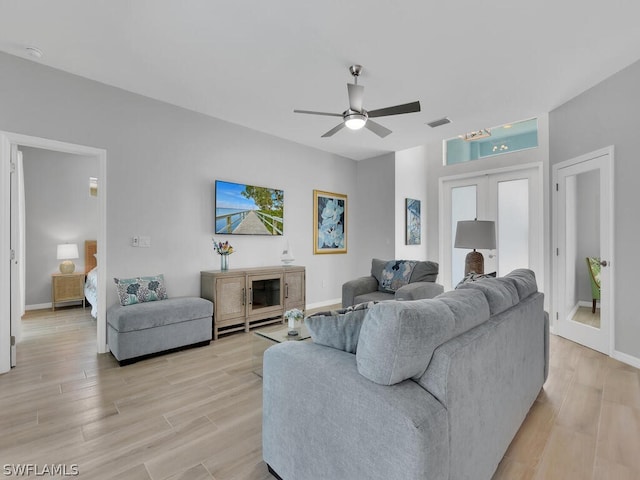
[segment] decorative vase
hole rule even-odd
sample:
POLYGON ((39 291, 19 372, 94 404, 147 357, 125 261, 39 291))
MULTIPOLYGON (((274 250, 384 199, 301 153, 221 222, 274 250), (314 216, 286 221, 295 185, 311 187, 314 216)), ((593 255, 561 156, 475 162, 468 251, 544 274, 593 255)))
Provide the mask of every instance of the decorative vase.
POLYGON ((228 270, 229 268, 229 258, 228 260, 229 255, 223 255, 225 254, 221 255, 220 254, 221 260, 221 270, 224 271, 228 270))
POLYGON ((295 318, 291 317, 289 318, 288 319, 288 335, 291 336, 298 336, 299 333, 298 330, 295 318))

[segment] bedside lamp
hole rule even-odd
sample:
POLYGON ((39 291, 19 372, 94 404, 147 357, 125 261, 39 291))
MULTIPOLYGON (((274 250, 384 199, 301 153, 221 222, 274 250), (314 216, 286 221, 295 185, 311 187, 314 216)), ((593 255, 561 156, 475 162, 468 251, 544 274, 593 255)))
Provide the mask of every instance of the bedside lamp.
POLYGON ((483 221, 473 220, 471 221, 458 221, 454 246, 455 248, 474 249, 466 256, 465 263, 465 277, 469 272, 474 272, 480 274, 484 274, 484 259, 482 254, 475 249, 496 249, 495 221, 483 221))
POLYGON ((62 261, 59 267, 61 273, 68 274, 73 273, 75 269, 75 265, 72 260, 79 258, 78 248, 77 244, 62 244, 57 246, 57 259, 62 261))

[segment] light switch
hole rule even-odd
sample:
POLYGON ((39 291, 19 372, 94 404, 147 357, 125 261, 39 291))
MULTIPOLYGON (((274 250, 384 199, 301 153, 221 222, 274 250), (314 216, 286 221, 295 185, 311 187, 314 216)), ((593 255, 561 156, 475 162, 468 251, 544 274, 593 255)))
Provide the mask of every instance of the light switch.
POLYGON ((131 246, 134 247, 138 247, 139 245, 139 237, 137 236, 135 236, 131 238, 131 246))

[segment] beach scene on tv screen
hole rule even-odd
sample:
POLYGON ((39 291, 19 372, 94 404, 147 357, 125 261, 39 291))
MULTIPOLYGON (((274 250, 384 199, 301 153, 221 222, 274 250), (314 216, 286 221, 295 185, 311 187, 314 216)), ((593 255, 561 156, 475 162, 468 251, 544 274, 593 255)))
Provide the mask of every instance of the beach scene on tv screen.
POLYGON ((216 181, 215 204, 215 234, 283 235, 283 201, 284 191, 275 189, 228 182, 216 181))

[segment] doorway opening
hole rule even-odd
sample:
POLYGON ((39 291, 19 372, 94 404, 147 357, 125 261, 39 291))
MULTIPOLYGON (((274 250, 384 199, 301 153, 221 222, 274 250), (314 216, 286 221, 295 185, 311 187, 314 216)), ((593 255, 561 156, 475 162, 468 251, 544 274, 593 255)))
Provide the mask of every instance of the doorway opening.
MULTIPOLYGON (((21 321, 22 311, 21 286, 23 274, 21 270, 25 260, 20 260, 24 252, 19 228, 18 197, 18 176, 16 170, 18 147, 27 147, 82 156, 97 161, 99 185, 97 200, 97 236, 98 248, 97 259, 99 265, 106 265, 106 150, 7 132, 0 132, 0 181, 1 189, 0 208, 2 212, 2 219, 0 223, 0 246, 11 252, 11 263, 0 263, 0 373, 8 372, 15 363, 16 353, 21 337, 21 321)), ((97 271, 97 299, 98 303, 96 323, 96 341, 98 354, 107 352, 106 337, 106 290, 105 285, 106 273, 103 267, 97 271)))
POLYGON ((446 291, 452 289, 464 278, 465 257, 471 251, 453 247, 458 220, 487 220, 495 222, 497 246, 495 250, 480 250, 484 257, 484 272, 503 276, 517 268, 529 268, 535 272, 540 291, 544 291, 544 228, 542 203, 542 165, 537 163, 510 168, 488 171, 484 173, 442 178, 440 182, 440 252, 442 281, 446 291))

